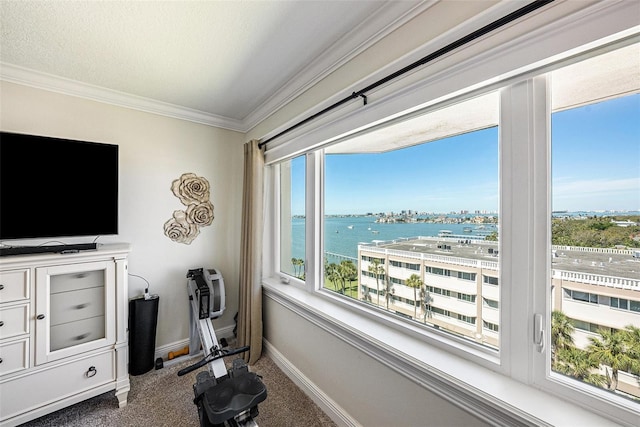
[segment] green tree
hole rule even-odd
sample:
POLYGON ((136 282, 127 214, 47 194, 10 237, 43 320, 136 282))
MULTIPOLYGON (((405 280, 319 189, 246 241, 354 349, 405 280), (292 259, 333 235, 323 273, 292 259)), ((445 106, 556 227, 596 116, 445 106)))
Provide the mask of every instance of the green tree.
POLYGON ((568 346, 558 350, 558 361, 553 369, 560 373, 570 376, 587 383, 598 386, 603 386, 606 382, 606 377, 593 371, 600 367, 598 361, 594 358, 586 351, 577 348, 572 346, 568 346))
POLYGON ((342 285, 342 293, 345 294, 346 292, 346 282, 349 281, 349 286, 351 289, 351 282, 357 279, 357 268, 351 260, 343 260, 338 267, 339 275, 342 285))
POLYGON ((485 241, 498 241, 498 232, 496 231, 494 231, 485 237, 485 241))
POLYGON ((640 232, 640 225, 634 225, 627 227, 620 227, 611 222, 614 220, 626 220, 638 223, 640 217, 634 216, 627 216, 623 217, 596 217, 576 219, 562 218, 556 218, 552 220, 552 244, 559 245, 586 247, 610 248, 620 244, 629 247, 640 247, 640 241, 632 239, 640 232))
POLYGON ((423 310, 423 322, 426 323, 426 318, 432 316, 432 312, 431 307, 432 298, 429 291, 427 285, 426 287, 426 283, 420 290, 420 294, 422 302, 423 310))
POLYGON ((573 347, 574 343, 573 338, 574 327, 570 320, 562 311, 554 310, 552 313, 551 334, 552 356, 552 367, 554 367, 558 364, 559 352, 562 350, 573 347))
POLYGON ((304 260, 299 258, 292 258, 291 261, 294 268, 294 274, 297 278, 304 279, 304 260))
POLYGON ((325 278, 329 280, 332 283, 335 290, 339 292, 338 284, 340 281, 340 273, 338 267, 338 265, 334 263, 325 264, 325 278))
POLYGON ((420 277, 416 274, 412 274, 405 282, 406 286, 413 288, 414 294, 414 318, 417 319, 417 307, 418 305, 417 290, 421 288, 424 284, 420 277))
POLYGON ((385 270, 379 259, 373 258, 370 265, 368 267, 368 271, 374 275, 376 279, 377 295, 377 300, 378 298, 377 304, 380 305, 380 293, 379 282, 380 276, 385 275, 385 270))
POLYGON ((392 284, 389 279, 388 277, 385 277, 384 283, 385 285, 385 289, 384 287, 383 291, 385 298, 386 305, 386 309, 389 310, 389 306, 393 293, 392 284))
MULTIPOLYGON (((627 345, 627 353, 631 359, 631 363, 628 369, 629 372, 636 375, 640 375, 640 327, 629 325, 621 332, 627 345)), ((640 378, 638 378, 639 383, 640 382, 640 378)))
POLYGON ((632 358, 633 351, 628 342, 628 333, 624 331, 601 329, 597 332, 599 332, 600 337, 589 337, 590 343, 587 348, 587 353, 605 367, 607 388, 610 390, 615 391, 618 385, 618 374, 620 370, 627 371, 637 370, 639 361, 632 358))
MULTIPOLYGON (((636 361, 640 362, 640 328, 632 325, 628 325, 623 332, 626 341, 629 347, 628 351, 630 356, 636 361)), ((636 365, 634 371, 635 374, 640 374, 640 370, 636 365)))

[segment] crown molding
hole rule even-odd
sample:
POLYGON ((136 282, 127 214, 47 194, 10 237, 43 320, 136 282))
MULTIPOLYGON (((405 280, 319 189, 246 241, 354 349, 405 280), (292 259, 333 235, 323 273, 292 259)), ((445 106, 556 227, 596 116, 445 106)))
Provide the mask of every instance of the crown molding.
MULTIPOLYGON (((359 89, 366 87, 380 79, 409 65, 440 48, 468 34, 471 29, 477 29, 522 7, 522 3, 509 0, 501 0, 491 7, 430 40, 406 54, 389 63, 353 84, 354 88, 359 89)), ((299 122, 328 107, 346 97, 352 92, 343 88, 328 96, 325 100, 293 117, 261 137, 263 140, 267 140, 299 122)), ((272 147, 277 147, 299 137, 304 131, 298 129, 297 134, 292 133, 273 142, 272 147)), ((316 119, 316 125, 309 124, 304 126, 309 130, 321 125, 320 119, 316 119)), ((425 1, 421 5, 425 7, 422 11, 438 2, 434 1, 427 5, 425 1)), ((341 114, 346 114, 348 110, 344 110, 341 114)), ((372 104, 369 104, 368 109, 372 109, 372 104)), ((412 17, 417 16, 413 13, 412 17)))
POLYGON ((302 71, 283 85, 278 91, 259 106, 243 120, 239 120, 156 100, 110 89, 38 71, 6 62, 0 62, 0 80, 113 105, 193 122, 245 133, 347 62, 419 14, 436 4, 438 0, 425 0, 416 5, 408 2, 387 2, 367 19, 336 42, 314 61, 306 66, 302 71))
POLYGON ((426 0, 407 8, 407 2, 389 2, 382 6, 366 20, 338 40, 314 61, 310 63, 300 72, 286 83, 274 94, 260 105, 243 120, 247 132, 274 113, 336 70, 379 41, 423 12, 435 5, 440 0, 426 0), (389 17, 394 17, 390 22, 389 17))
POLYGON ((0 62, 0 80, 90 100, 183 120, 245 133, 245 128, 241 121, 208 113, 201 111, 144 97, 134 95, 49 74, 8 63, 0 62))

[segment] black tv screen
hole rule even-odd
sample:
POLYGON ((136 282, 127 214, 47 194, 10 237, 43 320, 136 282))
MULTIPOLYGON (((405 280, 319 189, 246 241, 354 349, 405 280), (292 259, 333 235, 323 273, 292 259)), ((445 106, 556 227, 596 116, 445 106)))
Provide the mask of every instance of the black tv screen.
POLYGON ((107 144, 4 132, 0 132, 0 240, 15 239, 110 235, 118 234, 118 145, 107 144))

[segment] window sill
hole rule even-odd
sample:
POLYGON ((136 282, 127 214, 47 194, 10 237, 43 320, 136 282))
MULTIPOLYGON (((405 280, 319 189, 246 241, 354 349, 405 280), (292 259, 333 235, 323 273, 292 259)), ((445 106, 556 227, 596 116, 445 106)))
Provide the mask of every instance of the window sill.
POLYGON ((287 285, 268 279, 263 281, 264 295, 291 310, 320 328, 329 332, 428 390, 492 425, 548 425, 559 426, 568 425, 597 426, 618 425, 611 421, 570 402, 514 380, 491 369, 430 344, 411 333, 399 333, 397 328, 373 320, 360 310, 351 310, 324 295, 308 292, 294 285, 287 285))

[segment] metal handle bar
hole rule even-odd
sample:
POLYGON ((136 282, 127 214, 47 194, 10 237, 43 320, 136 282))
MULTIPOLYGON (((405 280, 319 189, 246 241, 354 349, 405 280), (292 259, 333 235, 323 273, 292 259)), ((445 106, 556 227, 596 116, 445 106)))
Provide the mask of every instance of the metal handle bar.
POLYGON ((233 350, 223 351, 217 350, 215 355, 212 358, 211 355, 207 356, 194 364, 180 370, 177 375, 182 376, 199 368, 206 365, 208 363, 212 362, 221 358, 245 352, 249 350, 251 346, 245 346, 233 350))

